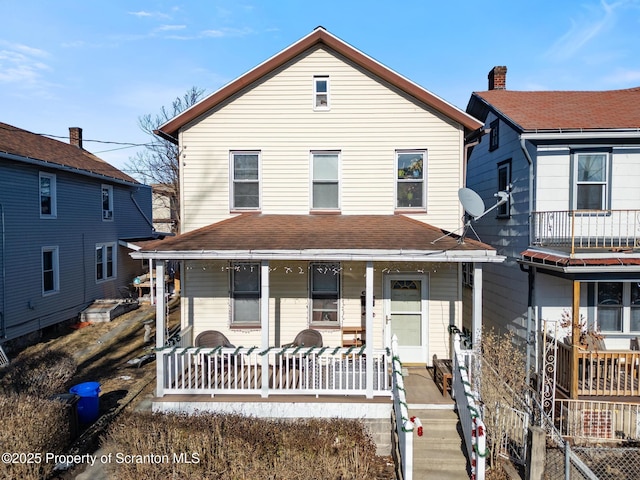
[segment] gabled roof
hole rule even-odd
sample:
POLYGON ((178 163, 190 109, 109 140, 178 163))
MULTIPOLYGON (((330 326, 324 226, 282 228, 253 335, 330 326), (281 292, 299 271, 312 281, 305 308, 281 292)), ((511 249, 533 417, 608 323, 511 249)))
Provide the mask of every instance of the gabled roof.
POLYGON ((385 66, 331 34, 321 27, 317 27, 313 32, 230 83, 185 111, 160 127, 155 133, 169 140, 176 141, 179 129, 185 125, 245 88, 264 77, 301 54, 319 45, 323 46, 336 52, 381 79, 445 115, 470 130, 476 130, 482 126, 478 121, 461 110, 385 66))
POLYGON ((574 131, 597 130, 640 130, 640 87, 622 90, 596 91, 524 91, 494 90, 472 93, 466 112, 484 121, 491 109, 521 131, 574 131))
POLYGON ((231 259, 250 258, 293 258, 307 259, 316 258, 331 259, 335 258, 361 260, 369 258, 391 258, 395 260, 410 259, 414 261, 451 261, 455 258, 472 258, 476 261, 502 261, 503 257, 496 256, 495 248, 468 238, 460 244, 457 235, 444 236, 447 232, 427 224, 402 215, 319 215, 243 214, 193 231, 160 241, 145 244, 138 258, 210 258, 231 259))
POLYGON ((64 167, 68 170, 75 171, 80 174, 92 174, 115 179, 129 183, 140 183, 128 175, 84 149, 37 134, 0 122, 0 157, 8 153, 12 159, 26 161, 30 160, 50 165, 55 168, 64 167))

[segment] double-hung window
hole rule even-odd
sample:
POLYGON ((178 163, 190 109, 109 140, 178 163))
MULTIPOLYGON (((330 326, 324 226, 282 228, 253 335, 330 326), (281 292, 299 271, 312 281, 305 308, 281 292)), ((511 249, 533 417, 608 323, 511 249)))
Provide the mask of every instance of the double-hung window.
POLYGON ((417 209, 424 210, 426 207, 426 183, 425 179, 426 151, 422 150, 417 150, 413 151, 396 151, 396 169, 397 173, 396 184, 396 209, 417 209))
POLYGON ((616 332, 625 333, 631 332, 636 333, 640 332, 640 284, 637 282, 598 282, 596 287, 597 297, 597 322, 598 328, 601 332, 616 333, 616 332))
POLYGON ((233 325, 260 324, 260 263, 233 263, 231 270, 231 282, 232 312, 231 317, 233 325))
POLYGON ((311 324, 338 324, 339 315, 340 281, 341 264, 333 263, 312 263, 310 266, 310 287, 311 319, 311 324))
POLYGON ((247 151, 243 152, 231 152, 231 210, 256 210, 260 208, 260 152, 256 151, 247 151))
POLYGON ((312 209, 325 210, 337 210, 340 208, 339 167, 339 152, 311 152, 312 173, 312 209))
POLYGON ((313 83, 313 100, 314 110, 330 110, 330 91, 329 76, 314 76, 313 83))
POLYGON ((39 175, 39 187, 40 209, 40 218, 55 218, 57 214, 56 185, 56 175, 40 172, 39 175))
POLYGON ((573 154, 574 166, 573 175, 574 179, 573 192, 573 209, 578 210, 608 210, 609 200, 609 157, 607 153, 601 152, 576 152, 573 154))
POLYGON ((102 185, 102 216, 103 220, 113 220, 113 190, 112 186, 108 185, 102 185))
POLYGON ((59 270, 58 247, 42 247, 42 289, 43 295, 51 294, 59 291, 59 270))
MULTIPOLYGON (((510 187, 511 179, 511 160, 507 160, 498 164, 498 191, 508 191, 510 187)), ((510 215, 510 195, 506 202, 497 207, 497 218, 508 218, 510 215)))
POLYGON ((499 148, 499 119, 495 119, 490 123, 489 146, 489 151, 495 150, 499 148))
POLYGON ((96 244, 96 251, 95 261, 96 269, 96 281, 100 282, 110 279, 115 278, 116 274, 116 252, 114 243, 107 243, 103 244, 96 244))

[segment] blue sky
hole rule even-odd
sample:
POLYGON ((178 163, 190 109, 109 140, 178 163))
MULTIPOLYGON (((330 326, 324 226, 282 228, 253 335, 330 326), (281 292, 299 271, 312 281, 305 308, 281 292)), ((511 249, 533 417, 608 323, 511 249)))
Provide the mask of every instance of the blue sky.
POLYGON ((350 0, 314 2, 299 0, 204 0, 196 1, 74 0, 0 0, 3 22, 0 37, 0 121, 37 133, 68 137, 68 127, 82 127, 86 148, 122 170, 137 148, 109 142, 144 143, 149 141, 136 124, 140 115, 153 114, 195 85, 210 94, 312 31, 318 25, 464 111, 472 91, 487 90, 487 74, 494 65, 508 66, 507 88, 513 90, 605 90, 640 86, 640 0, 601 1, 597 0, 543 0, 535 1, 493 0, 489 2, 415 0, 375 1, 350 0))

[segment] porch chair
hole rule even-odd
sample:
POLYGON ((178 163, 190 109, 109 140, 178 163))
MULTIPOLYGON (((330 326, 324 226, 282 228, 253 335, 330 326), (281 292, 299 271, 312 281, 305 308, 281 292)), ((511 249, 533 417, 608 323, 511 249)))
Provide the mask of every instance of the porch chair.
MULTIPOLYGON (((221 332, 214 330, 207 330, 200 333, 196 338, 194 342, 195 347, 212 348, 220 347, 227 348, 235 348, 235 345, 231 344, 227 337, 221 332)), ((227 358, 221 359, 219 357, 220 362, 220 366, 227 365, 227 358)), ((203 355, 203 359, 206 359, 206 364, 210 364, 210 355, 203 355)), ((232 364, 234 359, 230 356, 229 360, 232 364)))
MULTIPOLYGON (((296 336, 293 342, 281 345, 283 348, 296 347, 323 347, 323 342, 322 335, 316 330, 310 329, 306 329, 299 332, 296 336)), ((288 363, 290 368, 298 368, 302 366, 297 357, 290 357, 288 363)))

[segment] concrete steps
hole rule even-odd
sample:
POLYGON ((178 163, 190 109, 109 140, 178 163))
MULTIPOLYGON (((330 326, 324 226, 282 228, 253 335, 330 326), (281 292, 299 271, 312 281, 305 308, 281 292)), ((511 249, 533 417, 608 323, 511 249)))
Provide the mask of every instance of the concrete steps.
POLYGON ((466 450, 462 437, 457 413, 452 409, 413 409, 409 405, 409 415, 418 417, 423 425, 423 437, 414 434, 413 465, 413 476, 415 480, 432 478, 442 480, 469 480, 467 465, 466 450))

